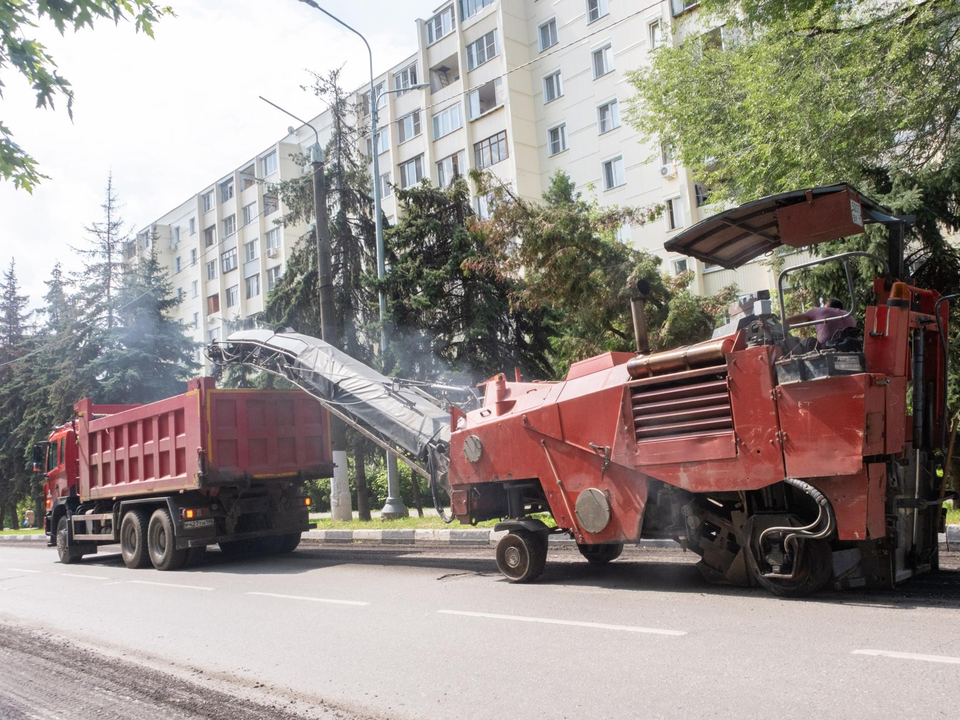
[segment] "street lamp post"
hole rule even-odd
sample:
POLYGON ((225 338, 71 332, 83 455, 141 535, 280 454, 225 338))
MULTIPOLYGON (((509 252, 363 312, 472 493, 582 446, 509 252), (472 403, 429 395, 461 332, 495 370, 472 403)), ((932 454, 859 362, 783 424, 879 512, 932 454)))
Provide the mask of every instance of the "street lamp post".
MULTIPOLYGON (((377 256, 377 277, 382 283, 385 273, 385 253, 383 237, 378 142, 378 110, 379 100, 382 95, 427 87, 426 83, 375 93, 372 50, 366 38, 358 31, 323 8, 314 0, 299 0, 311 7, 320 11, 336 22, 357 35, 365 44, 369 57, 371 135, 373 162, 373 174, 375 225, 377 256)), ((387 452, 388 496, 381 512, 381 518, 388 519, 407 516, 409 512, 402 500, 399 485, 399 477, 396 457, 387 452)), ((386 319, 386 300, 382 287, 378 291, 380 329, 380 348, 381 356, 385 357, 387 342, 386 319)))

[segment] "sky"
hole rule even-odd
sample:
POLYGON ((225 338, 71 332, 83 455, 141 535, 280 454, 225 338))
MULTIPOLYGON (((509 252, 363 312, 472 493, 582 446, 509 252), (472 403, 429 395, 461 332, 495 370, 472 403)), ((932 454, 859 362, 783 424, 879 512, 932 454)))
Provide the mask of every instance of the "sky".
MULTIPOLYGON (((110 172, 122 206, 121 214, 131 232, 150 223, 285 134, 291 119, 257 98, 260 94, 307 120, 324 110, 318 99, 300 87, 310 82, 308 71, 322 72, 343 65, 343 85, 357 88, 369 79, 368 56, 361 40, 318 11, 296 0, 164 0, 177 13, 155 25, 155 40, 136 33, 131 23, 104 24, 62 37, 51 27, 39 27, 27 35, 44 43, 76 93, 72 123, 62 102, 53 111, 37 109, 28 84, 8 69, 4 71, 0 116, 20 145, 40 162, 40 171, 49 176, 31 195, 0 180, 0 269, 15 258, 18 278, 33 307, 40 306, 50 270, 58 259, 71 271, 81 266, 71 247, 84 245, 84 226, 100 220, 107 177, 110 172)), ((416 50, 416 19, 428 17, 441 0, 319 0, 323 7, 364 34, 373 49, 375 73, 380 73, 416 50)))

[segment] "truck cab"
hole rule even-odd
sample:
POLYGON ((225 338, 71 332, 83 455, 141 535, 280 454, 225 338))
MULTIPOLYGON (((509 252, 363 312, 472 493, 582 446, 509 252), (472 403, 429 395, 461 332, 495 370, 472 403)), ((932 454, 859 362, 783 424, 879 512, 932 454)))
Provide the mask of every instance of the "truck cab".
POLYGON ((70 422, 55 429, 47 440, 34 446, 34 471, 44 474, 46 478, 44 489, 45 506, 44 531, 49 536, 53 533, 50 525, 51 511, 57 498, 74 496, 78 495, 79 472, 76 433, 70 422))

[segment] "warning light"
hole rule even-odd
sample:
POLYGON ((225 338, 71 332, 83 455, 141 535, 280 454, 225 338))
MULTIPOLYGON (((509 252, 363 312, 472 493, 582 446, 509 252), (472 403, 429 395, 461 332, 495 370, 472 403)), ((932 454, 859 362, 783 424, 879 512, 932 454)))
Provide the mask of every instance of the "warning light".
POLYGON ((184 518, 187 519, 191 519, 195 518, 196 514, 196 511, 192 509, 188 509, 184 511, 184 518))
POLYGON ((312 505, 312 499, 308 497, 301 498, 301 500, 303 505, 308 507, 312 505))

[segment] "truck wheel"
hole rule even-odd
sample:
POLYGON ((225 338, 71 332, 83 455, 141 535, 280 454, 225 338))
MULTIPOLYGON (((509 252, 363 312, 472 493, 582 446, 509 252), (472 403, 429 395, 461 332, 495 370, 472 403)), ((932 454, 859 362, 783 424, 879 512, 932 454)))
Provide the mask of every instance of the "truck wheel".
POLYGON ((822 589, 831 579, 833 574, 832 553, 829 541, 822 539, 805 541, 799 567, 795 578, 787 579, 764 577, 761 573, 752 552, 746 553, 748 565, 752 575, 759 585, 773 594, 781 597, 796 598, 808 596, 822 589))
POLYGON ((590 564, 599 566, 608 564, 620 556, 624 546, 623 544, 612 544, 590 545, 578 543, 577 548, 583 556, 590 564))
POLYGON ((147 544, 150 560, 156 569, 162 571, 169 571, 176 570, 183 566, 188 552, 187 548, 177 549, 175 545, 175 532, 173 523, 168 510, 164 507, 155 511, 150 519, 147 536, 147 544))
POLYGON ((286 534, 279 537, 279 553, 289 553, 295 551, 301 540, 301 533, 289 533, 291 534, 286 534))
POLYGON ((147 551, 147 516, 145 511, 138 509, 127 511, 121 522, 120 535, 121 553, 123 561, 128 568, 134 569, 147 567, 150 561, 147 551))
POLYGON ((547 546, 546 537, 539 533, 534 533, 524 529, 519 529, 509 533, 500 540, 496 549, 496 558, 498 567, 502 574, 512 582, 519 583, 531 582, 540 576, 544 570, 547 553, 547 546))
POLYGON ((68 545, 68 521, 66 516, 61 516, 57 524, 56 541, 56 545, 60 562, 64 564, 70 564, 75 562, 81 558, 82 554, 75 548, 68 545))

